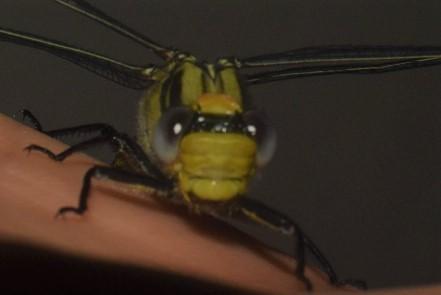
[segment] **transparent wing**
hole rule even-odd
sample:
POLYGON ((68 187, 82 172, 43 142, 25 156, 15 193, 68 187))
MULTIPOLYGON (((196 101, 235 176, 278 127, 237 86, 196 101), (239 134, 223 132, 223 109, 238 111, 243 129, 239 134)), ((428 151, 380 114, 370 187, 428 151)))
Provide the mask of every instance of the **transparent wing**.
POLYGON ((393 62, 409 60, 437 58, 441 58, 441 47, 429 46, 424 47, 408 46, 355 46, 350 45, 346 46, 338 46, 310 47, 297 49, 276 53, 260 55, 246 58, 238 59, 243 68, 250 67, 261 67, 291 65, 318 65, 316 64, 330 65, 354 63, 366 63, 393 62))
POLYGON ((146 67, 132 65, 113 59, 98 54, 93 52, 80 49, 62 42, 52 40, 31 34, 4 28, 0 28, 0 41, 8 42, 20 45, 38 49, 45 51, 74 63, 107 79, 127 87, 137 89, 145 89, 151 82, 151 74, 156 67, 152 65, 144 66, 146 67))
POLYGON ((273 68, 266 71, 245 75, 247 81, 251 84, 257 84, 280 80, 299 78, 322 75, 345 74, 369 74, 389 72, 437 65, 441 63, 441 47, 429 46, 424 47, 406 46, 399 47, 395 46, 330 46, 326 47, 314 47, 304 48, 271 54, 262 55, 235 60, 240 68, 257 68, 262 67, 273 68))
POLYGON ((56 2, 85 16, 99 23, 123 36, 124 36, 132 40, 146 48, 151 50, 162 58, 167 60, 173 57, 176 51, 170 48, 165 47, 152 40, 128 27, 115 19, 109 16, 97 8, 93 6, 87 2, 83 0, 55 0, 56 2))

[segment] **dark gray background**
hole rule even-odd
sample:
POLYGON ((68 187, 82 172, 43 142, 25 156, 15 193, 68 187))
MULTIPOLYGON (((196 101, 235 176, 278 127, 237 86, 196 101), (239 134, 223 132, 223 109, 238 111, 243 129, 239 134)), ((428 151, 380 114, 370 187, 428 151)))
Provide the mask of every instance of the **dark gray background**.
MULTIPOLYGON (((341 276, 364 278, 374 287, 421 284, 441 282, 440 226, 441 190, 441 100, 441 66, 397 73, 368 76, 346 76, 324 77, 288 81, 253 87, 250 92, 258 107, 266 111, 278 131, 279 143, 275 159, 259 176, 252 188, 253 196, 296 219, 328 256, 341 276)), ((307 46, 338 44, 441 45, 441 4, 440 0, 426 1, 334 1, 192 0, 183 1, 145 0, 107 1, 101 0, 92 2, 111 15, 159 42, 189 51, 203 59, 212 60, 219 56, 247 56, 307 46)), ((62 60, 36 50, 0 43, 1 111, 9 115, 24 107, 31 109, 48 129, 94 122, 107 122, 124 131, 134 135, 136 108, 141 92, 123 88, 62 60)), ((130 62, 144 64, 160 61, 139 46, 50 1, 2 0, 0 6, 0 25, 46 36, 130 62)), ((287 240, 269 236, 270 243, 288 251, 290 244, 287 240)))

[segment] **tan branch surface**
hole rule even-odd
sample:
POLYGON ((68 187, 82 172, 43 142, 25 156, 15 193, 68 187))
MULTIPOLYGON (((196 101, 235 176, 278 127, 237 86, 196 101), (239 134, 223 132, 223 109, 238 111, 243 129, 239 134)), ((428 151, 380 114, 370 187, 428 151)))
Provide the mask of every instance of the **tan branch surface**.
MULTIPOLYGON (((81 217, 68 214, 63 218, 54 218, 57 209, 63 206, 77 204, 84 173, 96 161, 82 154, 74 155, 62 163, 52 161, 47 156, 37 152, 28 153, 22 149, 31 144, 38 144, 56 152, 62 151, 66 146, 4 116, 0 116, 0 241, 11 241, 40 246, 70 254, 168 271, 256 291, 280 294, 292 294, 296 290, 304 290, 303 284, 296 279, 292 273, 294 261, 288 257, 274 252, 233 229, 209 218, 193 215, 185 209, 162 203, 144 194, 135 191, 128 186, 109 181, 93 181, 88 213, 81 217)), ((335 289, 326 282, 323 275, 308 268, 307 276, 312 279, 316 290, 323 291, 335 289)))
MULTIPOLYGON (((77 256, 158 269, 265 293, 282 294, 292 294, 304 290, 303 285, 292 274, 294 260, 270 250, 239 232, 212 219, 191 214, 187 210, 162 203, 127 186, 108 181, 94 181, 90 201, 90 210, 82 217, 69 215, 64 218, 53 218, 59 207, 69 205, 76 205, 84 173, 96 161, 82 154, 72 156, 63 163, 54 162, 45 155, 35 152, 29 154, 22 149, 30 144, 38 144, 57 152, 63 150, 66 146, 0 114, 0 242, 18 242, 28 245, 35 245, 77 256)), ((327 283, 323 275, 309 268, 306 275, 312 279, 316 290, 323 294, 347 294, 346 290, 338 291, 327 283)), ((374 295, 441 294, 441 286, 413 289, 381 290, 369 292, 374 295)))

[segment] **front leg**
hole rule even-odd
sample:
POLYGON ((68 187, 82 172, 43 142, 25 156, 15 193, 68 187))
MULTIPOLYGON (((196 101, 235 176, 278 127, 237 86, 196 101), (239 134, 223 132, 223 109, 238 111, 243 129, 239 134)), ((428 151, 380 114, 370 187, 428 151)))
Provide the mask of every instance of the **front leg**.
POLYGON ((82 151, 92 146, 111 144, 118 155, 125 155, 121 159, 127 161, 127 165, 122 165, 129 169, 122 169, 117 167, 95 166, 88 170, 83 179, 83 186, 80 195, 79 202, 77 207, 62 207, 58 212, 57 216, 62 215, 67 212, 73 212, 77 214, 82 214, 86 211, 90 188, 92 178, 105 178, 125 183, 140 185, 152 188, 159 191, 166 192, 166 195, 170 195, 174 187, 174 182, 166 176, 151 162, 149 158, 139 145, 135 141, 125 134, 117 132, 113 127, 105 124, 96 124, 92 125, 86 125, 64 129, 57 132, 68 130, 69 133, 73 133, 87 129, 88 126, 102 126, 101 130, 97 128, 101 135, 83 142, 75 144, 58 154, 54 153, 48 149, 37 145, 31 145, 25 148, 28 152, 33 151, 38 151, 44 153, 54 160, 61 162, 71 155, 76 152, 82 151))
POLYGON ((125 166, 138 173, 150 175, 156 178, 164 181, 168 179, 152 162, 141 147, 131 138, 128 135, 118 132, 112 126, 105 124, 91 124, 89 125, 84 125, 52 131, 48 132, 48 135, 55 134, 59 135, 68 133, 68 134, 84 132, 92 129, 96 132, 99 132, 100 135, 85 141, 75 144, 58 154, 56 154, 44 147, 33 144, 26 147, 25 150, 29 152, 34 151, 38 151, 47 155, 52 159, 56 161, 63 161, 72 154, 78 152, 83 151, 93 146, 106 145, 111 145, 114 149, 115 154, 124 155, 124 158, 127 163, 125 166))
POLYGON ((103 144, 108 144, 110 141, 107 136, 99 136, 86 141, 81 142, 77 144, 73 145, 65 150, 57 154, 54 153, 50 150, 44 147, 35 144, 31 144, 23 149, 29 153, 32 151, 37 151, 45 154, 53 160, 61 162, 74 153, 82 151, 87 149, 92 146, 103 144))
POLYGON ((78 206, 74 207, 68 206, 60 208, 56 216, 62 215, 68 212, 72 212, 81 215, 87 210, 87 205, 90 192, 92 178, 103 179, 109 179, 127 184, 140 185, 164 192, 169 193, 173 190, 173 183, 171 180, 163 181, 159 180, 147 175, 142 175, 111 167, 101 166, 97 165, 89 169, 84 176, 82 189, 80 194, 78 206))
POLYGON ((22 121, 30 121, 31 127, 53 138, 59 139, 65 137, 76 136, 80 135, 81 136, 93 134, 96 136, 103 136, 117 132, 111 125, 100 123, 82 125, 73 127, 57 129, 53 130, 45 131, 42 126, 42 125, 32 112, 26 109, 19 110, 22 115, 22 121))

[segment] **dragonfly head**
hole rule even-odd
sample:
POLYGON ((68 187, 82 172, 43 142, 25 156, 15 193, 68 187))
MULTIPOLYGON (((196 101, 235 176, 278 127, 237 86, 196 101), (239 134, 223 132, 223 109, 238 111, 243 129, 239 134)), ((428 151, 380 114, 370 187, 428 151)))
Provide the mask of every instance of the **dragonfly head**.
POLYGON ((181 107, 172 109, 166 113, 160 121, 153 140, 153 146, 159 157, 177 178, 180 190, 188 202, 226 202, 246 193, 250 177, 254 174, 256 168, 264 165, 270 160, 275 148, 275 135, 257 112, 243 112, 241 107, 232 97, 221 94, 203 94, 191 108, 181 107))

